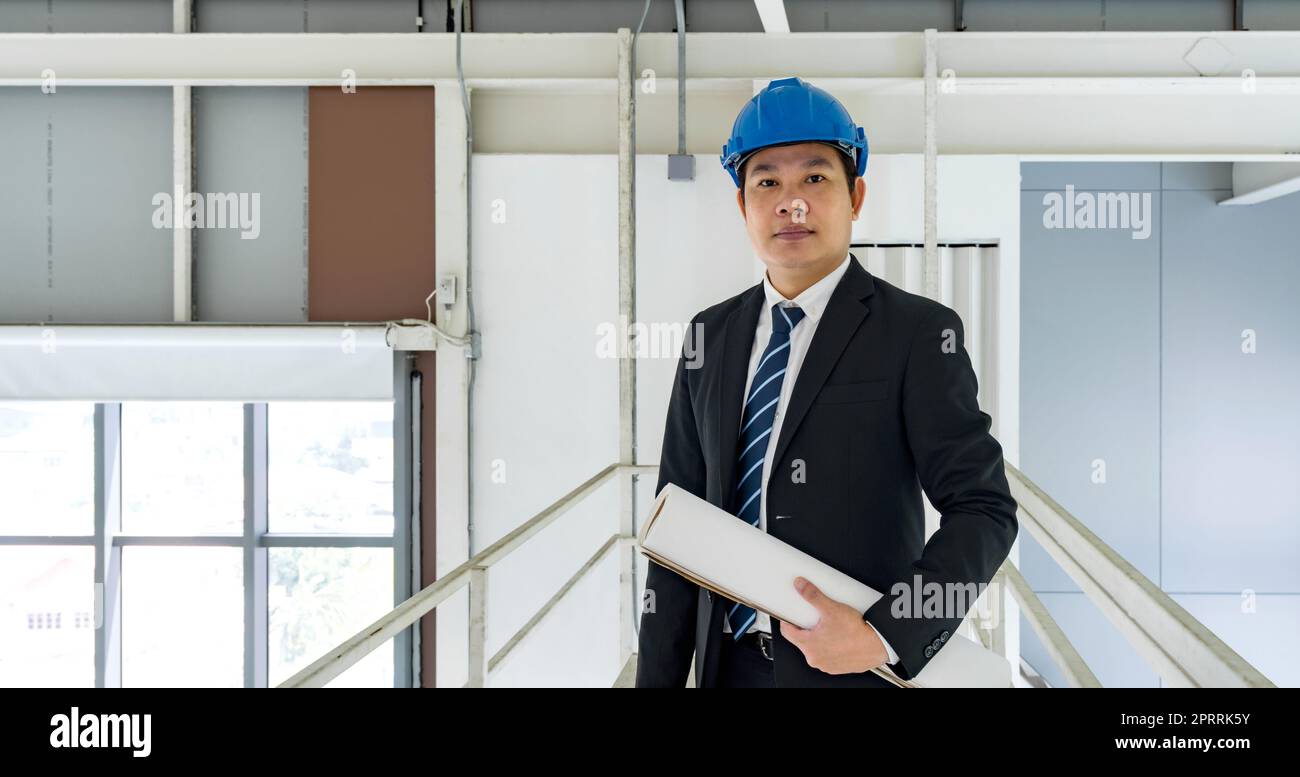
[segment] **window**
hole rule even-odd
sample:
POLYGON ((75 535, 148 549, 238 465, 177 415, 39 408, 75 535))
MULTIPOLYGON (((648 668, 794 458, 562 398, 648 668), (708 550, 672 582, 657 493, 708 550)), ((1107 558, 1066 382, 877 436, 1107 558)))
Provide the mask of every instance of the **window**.
POLYGON ((391 534, 393 530, 393 409, 392 403, 360 402, 318 403, 276 403, 269 407, 269 508, 270 530, 277 533, 336 532, 391 534))
POLYGON ((0 535, 91 535, 94 530, 94 405, 87 403, 56 402, 40 403, 0 402, 0 535))
MULTIPOLYGON (((408 538, 394 523, 395 446, 393 402, 247 404, 227 402, 133 402, 120 404, 52 403, 0 403, 0 686, 238 686, 279 684, 385 613, 409 592, 408 538), (111 494, 96 492, 96 482, 112 483, 112 472, 120 472, 120 520, 111 494), (98 608, 96 577, 121 583, 107 590, 119 598, 98 608), (96 666, 98 650, 121 657, 120 664, 96 666), (27 539, 23 535, 54 536, 59 544, 27 539), (106 525, 96 527, 97 500, 106 525), (96 624, 97 611, 112 622, 96 624)), ((398 676, 409 678, 409 640, 404 634, 334 679, 330 686, 392 686, 398 676)))
POLYGON ((122 405, 122 531, 135 534, 242 534, 244 517, 243 458, 243 404, 231 403, 152 402, 122 405))
MULTIPOLYGON (((269 573, 269 643, 270 685, 277 685, 319 658, 323 653, 359 631, 390 610, 393 605, 393 553, 387 549, 365 548, 276 548, 271 550, 269 573)), ((330 687, 391 687, 393 683, 393 651, 381 649, 373 652, 331 682, 330 687)))
POLYGON ((94 683, 94 632, 90 629, 62 629, 64 613, 90 613, 93 608, 94 550, 88 546, 0 546, 0 687, 48 686, 63 687, 92 687, 94 683))
POLYGON ((243 658, 244 600, 241 550, 236 548, 165 547, 125 547, 122 556, 122 686, 241 687, 244 683, 243 658))

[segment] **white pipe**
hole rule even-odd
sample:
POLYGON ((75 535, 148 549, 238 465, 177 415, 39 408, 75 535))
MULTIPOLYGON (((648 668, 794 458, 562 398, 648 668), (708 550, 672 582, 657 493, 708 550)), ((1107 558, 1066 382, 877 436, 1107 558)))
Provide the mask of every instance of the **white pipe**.
POLYGON ((938 37, 936 29, 927 29, 925 33, 924 90, 924 250, 922 266, 922 295, 934 300, 941 300, 941 285, 937 231, 937 161, 938 37))
MULTIPOLYGON (((193 234, 183 217, 187 195, 193 191, 193 126, 191 86, 178 84, 172 87, 173 116, 173 192, 173 320, 177 322, 191 322, 193 311, 192 256, 193 234)), ((173 33, 187 34, 191 33, 192 0, 173 0, 173 33)))

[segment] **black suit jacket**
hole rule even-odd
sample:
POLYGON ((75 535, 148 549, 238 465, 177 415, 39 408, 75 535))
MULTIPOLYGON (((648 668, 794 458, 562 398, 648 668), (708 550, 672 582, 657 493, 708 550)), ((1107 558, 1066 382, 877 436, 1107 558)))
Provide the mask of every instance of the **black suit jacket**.
MULTIPOLYGON (((1001 446, 989 433, 991 419, 977 405, 977 380, 965 348, 962 321, 952 309, 873 277, 854 258, 833 292, 801 366, 777 440, 767 490, 767 532, 885 594, 865 615, 901 658, 889 667, 905 680, 917 676, 935 650, 955 632, 965 612, 893 615, 894 584, 929 583, 987 583, 1007 556, 1017 533, 1016 505, 1006 482, 1001 446), (941 527, 926 543, 921 488, 941 515, 941 527), (793 476, 801 461, 804 480, 793 476)), ((734 487, 741 402, 757 321, 765 299, 761 283, 694 316, 690 332, 702 325, 693 360, 679 361, 667 416, 657 491, 671 482, 726 510, 734 487)), ((723 618, 723 599, 650 560, 639 639, 636 686, 684 687, 694 653, 697 687, 715 685, 723 618)), ((808 666, 801 651, 782 637, 776 619, 772 619, 776 685, 882 687, 889 683, 872 673, 831 675, 808 666)))

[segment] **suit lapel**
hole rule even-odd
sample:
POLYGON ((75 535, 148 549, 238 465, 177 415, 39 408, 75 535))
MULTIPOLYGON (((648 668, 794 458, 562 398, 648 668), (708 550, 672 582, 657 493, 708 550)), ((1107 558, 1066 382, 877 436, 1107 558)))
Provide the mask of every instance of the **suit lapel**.
POLYGON ((718 449, 717 453, 721 480, 718 491, 723 502, 717 506, 729 511, 733 476, 736 465, 736 447, 739 431, 742 396, 748 376, 747 371, 759 316, 765 297, 761 282, 748 292, 741 305, 730 314, 727 319, 720 379, 720 388, 716 402, 716 410, 719 421, 718 449))
POLYGON ((813 401, 852 337, 870 311, 864 300, 875 291, 871 275, 851 255, 850 264, 830 298, 799 370, 793 392, 786 410, 773 460, 779 462, 813 401))

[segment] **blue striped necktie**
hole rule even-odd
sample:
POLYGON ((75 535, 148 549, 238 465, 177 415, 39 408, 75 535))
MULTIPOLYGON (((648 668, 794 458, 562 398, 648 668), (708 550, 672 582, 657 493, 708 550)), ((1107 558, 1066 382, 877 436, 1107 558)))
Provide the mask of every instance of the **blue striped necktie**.
MULTIPOLYGON (((779 303, 772 307, 772 334, 753 376, 745 406, 737 445, 738 481, 733 497, 733 514, 757 528, 760 524, 762 469, 769 443, 790 351, 790 332, 806 315, 798 306, 784 307, 779 303)), ((734 639, 738 639, 752 626, 757 612, 746 605, 732 602, 726 614, 734 639)))

